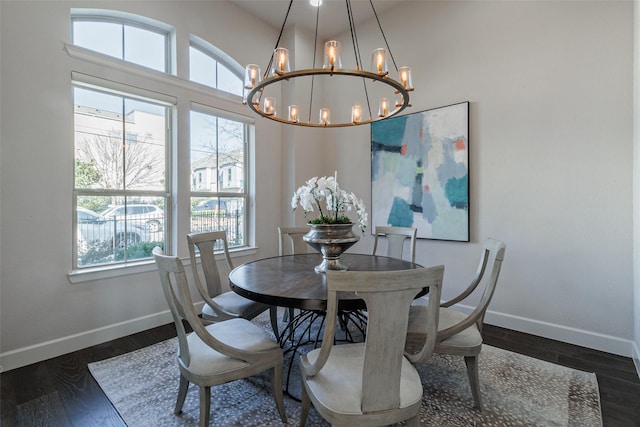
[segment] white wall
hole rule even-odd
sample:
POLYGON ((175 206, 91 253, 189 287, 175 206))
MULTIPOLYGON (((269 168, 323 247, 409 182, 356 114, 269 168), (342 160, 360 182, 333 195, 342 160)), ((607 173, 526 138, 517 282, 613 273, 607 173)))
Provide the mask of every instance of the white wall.
MULTIPOLYGON (((384 15, 381 22, 399 66, 409 63, 414 69, 413 112, 470 100, 471 243, 459 243, 419 240, 417 261, 425 265, 445 263, 444 299, 463 290, 475 269, 482 242, 489 236, 506 241, 507 250, 499 287, 487 318, 488 323, 630 356, 634 334, 632 231, 632 65, 633 19, 631 2, 409 2, 384 15)), ((369 129, 345 129, 333 143, 334 163, 340 172, 342 186, 368 196, 369 158, 369 129)), ((357 28, 363 56, 376 47, 367 43, 376 27, 357 28)), ((373 245, 369 236, 359 243, 361 251, 373 245)))
MULTIPOLYGON (((630 356, 633 338, 632 175, 632 64, 633 22, 631 2, 408 2, 380 16, 397 60, 414 66, 413 110, 418 111, 462 101, 471 101, 471 244, 423 240, 418 243, 418 263, 446 265, 444 298, 463 288, 474 270, 482 241, 491 236, 508 243, 500 285, 487 320, 498 325, 630 356)), ((0 352, 5 370, 169 321, 162 296, 158 291, 155 271, 71 285, 67 276, 71 263, 72 116, 70 74, 75 62, 62 50, 69 37, 69 7, 115 7, 113 2, 4 2, 0 2, 1 80, 0 254, 0 352)), ((369 127, 334 130, 287 130, 258 118, 256 154, 256 251, 252 258, 276 254, 276 226, 291 220, 288 193, 310 176, 339 171, 341 185, 370 201, 369 127)), ((117 2, 118 8, 176 25, 181 34, 192 32, 212 42, 243 64, 262 60, 272 47, 277 32, 223 2, 117 2)), ((362 53, 368 55, 371 49, 366 38, 375 28, 371 25, 357 27, 362 53)), ((368 252, 373 242, 367 234, 352 250, 368 252)), ((178 230, 179 254, 186 255, 183 230, 178 230)), ((295 33, 296 44, 308 44, 308 35, 295 33)))
MULTIPOLYGON (((637 208, 640 206, 640 121, 637 114, 633 115, 634 140, 633 159, 633 199, 634 203, 633 224, 634 257, 633 261, 634 267, 634 342, 633 357, 637 371, 640 375, 640 209, 637 208)), ((634 112, 640 111, 640 79, 637 77, 640 72, 640 0, 634 0, 634 42, 633 51, 634 62, 633 66, 634 72, 633 102, 634 108, 634 112)))

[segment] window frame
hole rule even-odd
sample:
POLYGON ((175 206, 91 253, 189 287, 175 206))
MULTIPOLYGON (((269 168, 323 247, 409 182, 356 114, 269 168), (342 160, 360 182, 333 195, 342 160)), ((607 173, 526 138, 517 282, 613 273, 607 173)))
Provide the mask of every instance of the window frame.
MULTIPOLYGON (((150 257, 128 260, 126 255, 124 261, 82 266, 78 265, 78 243, 77 202, 78 198, 84 196, 141 197, 156 197, 164 200, 164 230, 163 234, 165 248, 170 251, 172 247, 171 241, 172 231, 174 227, 171 211, 168 207, 172 206, 173 200, 173 192, 171 188, 172 178, 172 155, 174 142, 172 126, 176 112, 177 99, 169 97, 159 101, 152 93, 140 88, 135 89, 135 94, 131 92, 123 92, 122 86, 106 80, 102 81, 102 85, 96 85, 96 80, 92 78, 90 83, 85 82, 80 73, 72 73, 71 87, 92 90, 129 99, 153 103, 165 108, 165 120, 164 173, 165 184, 163 190, 130 190, 125 188, 119 189, 99 189, 77 188, 75 184, 75 135, 74 139, 74 183, 72 193, 73 212, 72 217, 72 271, 77 272, 100 270, 107 268, 111 269, 150 261, 150 257), (166 101, 172 99, 171 103, 166 101)), ((76 125, 74 112, 74 135, 76 125)), ((128 139, 125 131, 124 140, 128 139)))
MULTIPOLYGON (((166 253, 176 253, 179 246, 174 243, 179 233, 189 230, 190 213, 188 208, 177 206, 178 202, 185 204, 189 200, 191 184, 189 174, 183 169, 189 165, 189 148, 179 147, 178 140, 182 140, 189 135, 188 115, 192 104, 202 104, 220 112, 232 119, 238 119, 250 125, 246 134, 245 155, 245 247, 231 248, 232 256, 249 256, 258 252, 255 246, 254 184, 252 177, 255 166, 255 118, 247 114, 242 106, 242 96, 189 80, 189 59, 188 50, 194 40, 198 45, 235 74, 242 83, 244 69, 238 62, 225 52, 197 36, 190 34, 188 40, 178 46, 175 28, 167 24, 139 15, 113 10, 71 8, 71 17, 96 18, 108 21, 120 20, 128 25, 140 26, 151 25, 165 30, 169 33, 167 61, 171 64, 171 73, 166 73, 69 43, 64 43, 64 51, 76 61, 72 69, 72 82, 79 78, 87 84, 122 92, 128 95, 139 95, 147 89, 153 93, 152 101, 162 100, 175 104, 170 123, 173 127, 167 147, 172 157, 167 156, 166 183, 172 183, 168 186, 165 222, 174 229, 166 235, 166 253), (186 50, 186 63, 178 63, 178 52, 186 50), (113 70, 117 70, 122 77, 113 80, 113 70), (183 99, 187 102, 175 103, 177 98, 183 99)), ((144 259, 123 264, 113 265, 106 264, 95 268, 72 269, 67 275, 71 283, 76 283, 154 271, 155 267, 153 260, 144 259)), ((72 206, 72 219, 77 221, 76 206, 72 206)), ((77 230, 74 222, 73 230, 77 230)))
MULTIPOLYGON (((175 71, 172 66, 173 62, 171 57, 175 56, 172 49, 174 28, 159 21, 142 16, 118 11, 95 9, 73 8, 71 11, 71 30, 70 40, 72 45, 80 48, 89 50, 109 57, 110 58, 158 72, 175 75, 175 71), (160 71, 135 62, 109 55, 98 51, 74 44, 74 22, 99 22, 117 24, 137 28, 161 35, 165 38, 164 49, 164 70, 160 71)), ((123 35, 123 45, 125 42, 123 35)))
MULTIPOLYGON (((243 143, 243 192, 225 192, 220 189, 220 181, 216 192, 207 191, 192 191, 191 186, 194 177, 190 175, 189 182, 190 184, 189 197, 190 202, 193 198, 218 198, 222 200, 226 198, 235 198, 243 200, 244 210, 244 218, 242 232, 244 236, 244 244, 239 246, 230 246, 230 250, 247 248, 251 246, 250 225, 251 216, 249 213, 249 209, 251 197, 251 189, 249 185, 251 160, 250 157, 251 147, 255 133, 255 123, 252 117, 243 116, 196 102, 191 102, 191 107, 188 113, 195 112, 227 120, 231 120, 242 124, 244 138, 243 143)), ((217 168, 218 175, 221 171, 217 168)), ((188 150, 191 151, 191 143, 188 150)))

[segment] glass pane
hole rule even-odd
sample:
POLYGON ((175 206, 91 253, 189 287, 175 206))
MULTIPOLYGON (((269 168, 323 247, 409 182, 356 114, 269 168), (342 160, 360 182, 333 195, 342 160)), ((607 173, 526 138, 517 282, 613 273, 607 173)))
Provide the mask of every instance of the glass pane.
POLYGON ((216 61, 211 57, 207 55, 198 49, 191 46, 189 50, 190 54, 190 62, 189 64, 190 80, 202 84, 216 88, 216 61))
POLYGON ((191 187, 192 191, 201 191, 218 192, 218 163, 217 152, 218 148, 217 139, 217 118, 208 114, 192 111, 190 116, 191 166, 192 175, 191 180, 191 187))
POLYGON ((124 262, 128 260, 148 258, 152 257, 152 251, 155 246, 164 247, 164 221, 165 215, 163 198, 145 197, 97 196, 78 196, 76 213, 77 217, 76 249, 77 253, 78 266, 82 267, 103 264, 124 262))
POLYGON ((199 112, 191 112, 191 191, 230 192, 245 193, 245 188, 245 126, 240 122, 217 117, 199 112))
POLYGON ((191 232, 216 231, 222 230, 226 231, 229 247, 245 245, 245 207, 244 198, 216 197, 209 198, 195 197, 191 197, 191 232))
POLYGON ((166 53, 167 39, 165 35, 147 30, 129 26, 124 27, 125 36, 124 59, 127 61, 151 68, 162 72, 166 72, 166 53))
POLYGON ((78 46, 93 50, 101 53, 121 59, 123 58, 122 45, 122 25, 113 23, 84 21, 73 21, 73 43, 78 46))
POLYGON ((75 188, 123 189, 123 146, 122 115, 123 101, 122 97, 80 88, 74 88, 74 129, 75 151, 75 188))
POLYGON ((218 167, 219 185, 220 191, 227 192, 245 192, 245 186, 244 177, 245 169, 244 159, 245 155, 244 143, 245 139, 244 131, 245 127, 242 123, 236 121, 219 118, 218 121, 219 141, 218 146, 219 154, 218 167))
POLYGON ((165 190, 165 175, 166 117, 166 108, 155 104, 136 100, 126 99, 124 105, 124 111, 128 112, 124 121, 125 137, 125 165, 124 172, 126 179, 126 189, 161 191, 165 190))
POLYGON ((218 89, 240 96, 244 95, 243 94, 243 90, 242 79, 240 78, 223 65, 218 62, 218 89))

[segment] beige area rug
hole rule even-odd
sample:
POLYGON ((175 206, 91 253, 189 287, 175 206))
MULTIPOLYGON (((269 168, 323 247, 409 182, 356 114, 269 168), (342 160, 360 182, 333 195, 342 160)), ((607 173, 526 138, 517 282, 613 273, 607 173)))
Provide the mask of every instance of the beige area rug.
MULTIPOLYGON (((425 387, 420 423, 425 426, 574 426, 578 427, 602 426, 598 388, 595 374, 575 370, 485 345, 480 357, 481 387, 485 409, 481 412, 474 409, 463 358, 435 355, 428 365, 417 366, 425 387)), ((89 365, 92 374, 129 427, 149 426, 160 427, 196 426, 198 418, 198 389, 191 384, 182 414, 178 416, 173 414, 178 387, 179 375, 177 364, 177 339, 171 339, 146 348, 89 365)), ((211 426, 282 426, 271 394, 269 376, 264 373, 245 380, 240 380, 212 388, 211 426)), ((285 395, 285 408, 289 425, 298 426, 300 403, 285 395)), ((312 409, 307 426, 324 426, 329 425, 312 409)), ((299 374, 294 363, 291 380, 292 389, 299 388, 299 374)), ((266 326, 269 322, 259 319, 261 325, 266 326)))

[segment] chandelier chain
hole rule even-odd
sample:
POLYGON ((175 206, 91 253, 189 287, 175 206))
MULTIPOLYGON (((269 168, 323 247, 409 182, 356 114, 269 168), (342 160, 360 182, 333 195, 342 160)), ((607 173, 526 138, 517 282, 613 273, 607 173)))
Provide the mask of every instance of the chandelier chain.
MULTIPOLYGON (((274 47, 274 50, 278 47, 286 25, 287 20, 292 7, 293 1, 294 0, 290 0, 290 2, 279 34, 274 47)), ((263 76, 263 79, 267 77, 270 69, 273 63, 274 58, 273 51, 272 52, 271 57, 263 76)))
MULTIPOLYGON (((319 20, 319 14, 320 8, 318 7, 316 11, 316 19, 314 39, 313 67, 314 69, 316 66, 317 41, 318 36, 319 20)), ((309 105, 308 122, 311 122, 311 115, 313 98, 314 86, 315 76, 311 76, 311 85, 309 105)))
POLYGON ((398 68, 394 57, 391 50, 385 34, 383 30, 378 16, 373 4, 372 0, 369 0, 372 9, 380 30, 388 51, 394 65, 396 72, 398 71, 398 68))

